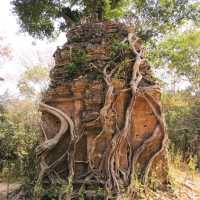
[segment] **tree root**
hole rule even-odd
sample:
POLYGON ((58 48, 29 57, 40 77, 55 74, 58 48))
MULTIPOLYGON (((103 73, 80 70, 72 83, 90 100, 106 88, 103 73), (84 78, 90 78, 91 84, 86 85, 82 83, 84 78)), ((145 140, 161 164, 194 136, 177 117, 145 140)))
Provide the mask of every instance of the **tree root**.
POLYGON ((40 194, 38 194, 38 188, 41 187, 42 181, 44 177, 45 176, 49 176, 49 177, 51 181, 51 178, 50 171, 54 169, 68 154, 69 152, 67 151, 59 158, 51 164, 47 164, 46 159, 48 155, 49 152, 56 147, 56 146, 67 131, 69 128, 71 139, 71 144, 75 139, 76 137, 74 131, 74 124, 71 118, 66 114, 60 110, 56 108, 50 106, 43 103, 40 103, 40 111, 45 112, 47 112, 57 117, 60 121, 60 128, 58 132, 53 138, 49 139, 46 136, 45 131, 42 125, 42 129, 44 136, 45 134, 45 139, 43 143, 37 147, 36 151, 38 158, 39 156, 40 164, 40 173, 39 173, 36 185, 35 191, 35 195, 36 199, 40 200, 40 194))
MULTIPOLYGON (((139 84, 142 79, 142 76, 140 72, 140 66, 144 60, 143 57, 143 49, 138 50, 135 46, 139 39, 135 36, 133 32, 130 32, 127 39, 131 47, 132 51, 135 56, 135 61, 133 65, 132 72, 132 78, 130 82, 130 88, 126 88, 121 90, 120 92, 130 92, 131 90, 132 97, 127 108, 125 117, 125 121, 123 129, 119 130, 117 126, 116 120, 114 120, 115 128, 112 132, 111 136, 109 136, 108 128, 106 123, 109 115, 111 118, 111 112, 113 115, 113 103, 116 99, 116 97, 119 92, 116 92, 112 84, 111 77, 116 69, 113 69, 109 76, 105 73, 108 67, 105 67, 103 72, 100 73, 104 74, 104 79, 108 86, 104 107, 101 109, 100 114, 101 121, 103 125, 103 128, 100 134, 96 137, 94 141, 92 151, 89 153, 94 156, 90 158, 90 162, 95 162, 95 155, 100 160, 96 163, 100 170, 98 171, 97 176, 102 173, 105 173, 101 176, 106 177, 106 188, 108 195, 108 199, 114 196, 118 199, 120 199, 121 188, 127 185, 128 186, 129 199, 132 200, 134 195, 134 188, 132 188, 134 181, 133 177, 137 174, 136 167, 140 157, 147 148, 150 145, 157 139, 161 140, 161 147, 157 151, 150 159, 148 163, 145 167, 145 170, 143 178, 143 182, 146 184, 148 179, 149 173, 156 158, 161 155, 165 148, 167 142, 167 138, 165 132, 164 120, 161 114, 161 107, 159 103, 150 95, 146 91, 150 90, 160 91, 159 87, 155 85, 150 87, 144 87, 139 88, 139 84), (144 140, 142 145, 133 153, 133 148, 129 142, 130 140, 130 134, 131 130, 132 118, 134 112, 134 108, 136 96, 142 96, 146 101, 152 110, 158 122, 158 123, 150 138, 144 140), (127 158, 128 165, 128 169, 124 171, 124 170, 120 168, 120 158, 127 158), (104 144, 103 151, 100 151, 97 147, 103 143, 104 144), (126 149, 124 153, 124 148, 126 149)), ((93 170, 94 165, 89 165, 93 170)), ((98 69, 97 67, 93 65, 93 68, 98 69)))

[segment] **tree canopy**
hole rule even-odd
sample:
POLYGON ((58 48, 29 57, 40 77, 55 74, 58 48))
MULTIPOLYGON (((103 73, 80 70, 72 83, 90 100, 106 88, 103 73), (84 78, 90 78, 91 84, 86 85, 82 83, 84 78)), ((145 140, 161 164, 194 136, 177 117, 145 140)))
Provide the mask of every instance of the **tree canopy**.
POLYGON ((54 35, 57 30, 64 30, 69 27, 74 23, 79 22, 82 17, 94 17, 100 20, 106 17, 111 17, 111 13, 114 17, 121 16, 126 6, 129 5, 130 1, 118 0, 100 0, 96 1, 92 0, 45 0, 41 1, 37 0, 13 0, 12 3, 14 7, 13 10, 18 15, 20 24, 22 30, 27 32, 34 36, 43 37, 45 36, 50 37, 54 35))
POLYGON ((198 21, 196 20, 200 18, 200 4, 189 0, 96 0, 98 1, 90 0, 45 0, 41 1, 37 0, 12 0, 13 8, 14 13, 18 16, 20 25, 22 30, 27 32, 33 36, 42 38, 43 37, 53 37, 57 31, 63 31, 70 27, 74 23, 80 22, 81 19, 85 19, 88 17, 100 20, 121 18, 128 15, 132 18, 130 19, 140 26, 141 30, 146 37, 152 36, 156 33, 163 32, 176 26, 184 21, 189 19, 198 21))
POLYGON ((168 67, 169 70, 174 70, 177 76, 178 77, 187 78, 187 80, 191 83, 194 92, 200 92, 199 90, 200 86, 200 61, 199 57, 200 51, 200 37, 199 39, 200 32, 197 30, 193 30, 191 27, 190 30, 181 33, 175 32, 157 44, 155 49, 150 51, 149 52, 150 57, 149 57, 153 65, 157 68, 163 67, 164 66, 168 67))

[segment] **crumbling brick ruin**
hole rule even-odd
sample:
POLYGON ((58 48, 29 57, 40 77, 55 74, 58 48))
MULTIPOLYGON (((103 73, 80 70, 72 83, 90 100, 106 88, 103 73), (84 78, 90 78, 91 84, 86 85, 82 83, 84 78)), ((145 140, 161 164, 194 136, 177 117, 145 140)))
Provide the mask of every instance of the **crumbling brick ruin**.
POLYGON ((66 180, 74 188, 62 195, 67 199, 78 199, 81 191, 86 199, 121 199, 126 194, 130 200, 135 198, 134 184, 137 179, 147 185, 153 176, 159 180, 160 186, 167 183, 167 168, 166 149, 167 139, 160 100, 161 94, 159 87, 144 56, 144 49, 141 41, 136 35, 134 29, 119 23, 109 22, 101 22, 97 23, 88 23, 74 27, 67 34, 67 42, 54 53, 55 66, 50 73, 51 83, 40 105, 40 109, 42 113, 42 119, 43 141, 37 149, 37 153, 40 158, 39 176, 37 183, 44 187, 58 179, 66 180), (96 191, 100 188, 104 192, 100 196, 96 191))

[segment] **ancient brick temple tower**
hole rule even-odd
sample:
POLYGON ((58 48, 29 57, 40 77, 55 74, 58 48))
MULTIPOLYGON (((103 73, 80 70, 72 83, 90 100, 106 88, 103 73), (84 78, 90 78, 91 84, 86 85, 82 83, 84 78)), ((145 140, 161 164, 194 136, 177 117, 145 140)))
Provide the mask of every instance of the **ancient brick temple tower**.
POLYGON ((144 51, 141 40, 136 36, 134 30, 118 23, 102 22, 100 23, 84 24, 71 29, 67 34, 68 41, 54 53, 55 65, 50 74, 51 82, 48 90, 44 96, 40 108, 42 116, 43 143, 38 147, 37 152, 40 157, 40 170, 38 184, 52 184, 58 177, 65 180, 72 180, 73 190, 66 192, 67 199, 77 199, 81 191, 86 199, 109 199, 113 198, 120 199, 127 193, 129 199, 133 199, 135 178, 148 185, 149 177, 157 177, 161 186, 167 182, 167 174, 166 145, 167 141, 160 102, 160 89, 152 75, 150 67, 144 57, 144 51), (98 197, 96 191, 100 189, 105 192, 98 197))

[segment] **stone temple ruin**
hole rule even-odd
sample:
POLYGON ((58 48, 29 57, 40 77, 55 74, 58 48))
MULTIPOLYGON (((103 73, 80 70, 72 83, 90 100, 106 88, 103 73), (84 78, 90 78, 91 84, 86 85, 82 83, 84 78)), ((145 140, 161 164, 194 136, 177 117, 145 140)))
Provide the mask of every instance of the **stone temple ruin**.
POLYGON ((79 25, 71 29, 67 34, 67 41, 62 48, 58 48, 54 54, 55 66, 50 73, 51 83, 41 102, 40 107, 42 114, 42 126, 43 136, 41 145, 37 149, 37 153, 40 159, 39 168, 39 174, 37 183, 45 187, 50 184, 54 184, 56 179, 66 180, 70 189, 63 194, 66 199, 79 199, 80 190, 85 199, 121 199, 126 194, 130 200, 135 197, 134 184, 137 178, 144 184, 150 183, 152 177, 157 177, 160 188, 167 183, 167 168, 166 149, 167 139, 160 100, 161 94, 159 87, 144 56, 144 49, 141 41, 135 34, 134 29, 119 23, 109 22, 99 22, 79 25))

